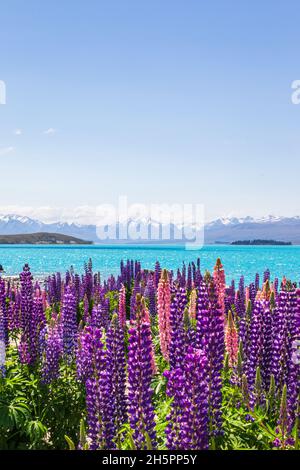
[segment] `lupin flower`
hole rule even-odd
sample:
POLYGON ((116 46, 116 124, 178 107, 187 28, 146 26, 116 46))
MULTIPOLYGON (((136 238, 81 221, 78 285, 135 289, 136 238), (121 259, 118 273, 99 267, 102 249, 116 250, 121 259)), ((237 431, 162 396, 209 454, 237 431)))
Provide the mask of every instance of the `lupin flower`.
POLYGON ((123 328, 125 328, 126 322, 126 290, 124 284, 122 284, 122 286, 119 292, 119 304, 118 313, 120 326, 123 328))
POLYGON ((59 377, 59 363, 62 356, 63 350, 63 344, 60 327, 57 316, 53 314, 46 336, 46 341, 44 355, 42 365, 42 383, 49 384, 55 380, 59 377))
POLYGON ((83 316, 82 318, 85 324, 88 324, 90 321, 89 304, 88 298, 87 295, 85 295, 83 301, 83 316))
POLYGON ((212 432, 216 435, 222 434, 222 414, 221 410, 222 398, 222 372, 225 348, 224 339, 224 320, 223 311, 218 302, 218 298, 215 289, 214 283, 211 282, 208 289, 210 307, 209 330, 209 334, 205 341, 206 343, 204 350, 208 360, 208 366, 210 371, 209 394, 209 407, 212 432))
POLYGON ((156 260, 155 267, 155 274, 154 279, 156 290, 158 287, 158 285, 161 277, 161 273, 162 269, 161 271, 160 263, 157 261, 156 260))
POLYGON ((233 317, 231 311, 229 311, 228 316, 227 323, 225 331, 225 340, 226 350, 228 354, 229 361, 229 365, 230 367, 234 367, 236 365, 238 356, 238 351, 239 345, 238 334, 233 317))
POLYGON ((113 440, 115 435, 114 407, 113 402, 114 398, 112 392, 113 389, 111 363, 109 359, 109 355, 104 348, 102 330, 96 327, 87 326, 80 335, 79 340, 79 345, 77 351, 77 374, 79 379, 85 382, 86 392, 87 419, 88 427, 88 435, 90 443, 90 449, 94 450, 99 449, 112 449, 116 446, 113 440))
POLYGON ((141 322, 138 315, 132 327, 129 331, 128 360, 128 384, 129 420, 131 428, 133 431, 133 439, 137 449, 147 449, 149 440, 152 444, 152 448, 156 448, 156 435, 154 429, 154 411, 152 403, 152 391, 151 387, 152 369, 151 365, 152 355, 152 347, 150 325, 149 323, 141 322))
POLYGON ((218 298, 218 302, 224 314, 225 314, 225 287, 226 289, 225 273, 220 258, 218 258, 215 265, 213 275, 214 282, 218 298))
POLYGON ((288 368, 289 372, 286 378, 287 386, 287 401, 288 423, 288 430, 290 433, 294 426, 295 420, 297 416, 297 408, 299 411, 300 382, 299 380, 300 374, 299 347, 300 343, 300 289, 288 293, 289 298, 290 318, 289 338, 290 346, 288 368))
POLYGON ((5 369, 6 349, 6 335, 5 324, 2 305, 0 303, 0 378, 5 376, 5 369))
POLYGON ((76 301, 75 296, 73 290, 71 286, 67 286, 64 293, 63 299, 62 314, 63 336, 63 342, 64 352, 66 356, 69 361, 71 360, 74 354, 77 341, 77 316, 76 301))
POLYGON ((184 321, 184 310, 186 306, 187 302, 186 292, 184 288, 180 287, 177 291, 173 298, 171 303, 170 314, 170 334, 169 357, 170 367, 175 368, 180 365, 183 360, 184 359, 187 345, 185 340, 184 321))
POLYGON ((2 334, 4 335, 5 346, 8 347, 9 343, 8 326, 8 307, 6 303, 5 281, 0 277, 0 305, 2 313, 2 326, 3 330, 2 334))
POLYGON ((126 383, 126 359, 125 355, 124 332, 119 322, 117 314, 114 314, 112 318, 110 326, 107 333, 107 363, 111 375, 112 389, 113 411, 113 415, 115 431, 117 433, 119 432, 122 426, 127 420, 127 410, 126 383))
POLYGON ((109 299, 103 296, 102 296, 98 305, 94 305, 91 316, 91 324, 96 327, 99 328, 104 328, 106 331, 109 325, 109 299))
POLYGON ((284 450, 288 444, 293 444, 293 439, 292 442, 288 434, 288 421, 287 398, 287 388, 286 384, 284 384, 282 392, 280 404, 280 408, 278 424, 276 431, 279 437, 275 439, 273 443, 274 447, 280 447, 284 450))
POLYGON ((36 294, 33 299, 32 309, 32 313, 30 321, 30 328, 29 347, 31 359, 30 360, 33 364, 38 358, 39 347, 39 343, 40 335, 39 337, 40 330, 46 326, 46 320, 43 307, 43 299, 41 293, 39 289, 37 289, 36 294))
POLYGON ((156 312, 156 302, 155 287, 153 277, 152 275, 149 275, 145 291, 145 296, 148 300, 149 306, 150 315, 153 317, 155 316, 156 312))
POLYGON ((195 320, 196 318, 197 300, 197 293, 196 289, 192 289, 190 296, 189 313, 190 319, 195 320))
POLYGON ((247 378, 250 395, 250 405, 253 406, 255 402, 254 391, 255 379, 257 367, 260 366, 262 358, 263 336, 263 311, 264 313, 263 303, 259 301, 256 301, 253 309, 250 327, 249 350, 247 361, 247 378))
POLYGON ((201 281, 198 293, 197 331, 196 334, 196 347, 202 349, 208 359, 209 381, 208 385, 209 389, 209 409, 211 430, 213 434, 220 434, 222 431, 222 416, 221 412, 222 392, 222 376, 221 376, 223 365, 225 347, 224 338, 224 317, 223 312, 218 303, 218 299, 213 281, 207 276, 208 286, 204 280, 201 281))
POLYGON ((264 302, 263 325, 263 343, 261 363, 261 369, 262 377, 264 384, 264 388, 267 390, 270 384, 271 368, 272 355, 273 341, 272 333, 273 325, 273 314, 270 309, 270 304, 269 300, 264 302))
POLYGON ((167 438, 167 448, 170 450, 199 450, 208 448, 208 438, 209 434, 208 429, 209 415, 208 392, 208 364, 206 356, 199 350, 194 350, 190 348, 181 366, 170 371, 164 373, 168 380, 167 389, 167 394, 174 399, 171 406, 171 411, 167 419, 168 423, 166 430, 167 438))
POLYGON ((21 320, 22 330, 19 348, 20 362, 29 364, 35 359, 31 355, 31 346, 32 336, 34 336, 34 332, 31 331, 33 323, 32 319, 33 311, 32 313, 33 301, 33 293, 32 276, 28 264, 24 264, 23 272, 20 275, 20 279, 21 289, 20 293, 21 301, 21 320))
POLYGON ((170 308, 171 300, 170 285, 167 270, 163 270, 158 286, 157 291, 157 306, 159 329, 160 343, 161 351, 165 359, 168 360, 169 358, 170 332, 170 308))
POLYGON ((188 291, 190 292, 192 288, 192 268, 190 262, 188 266, 187 282, 187 286, 186 286, 188 291))
POLYGON ((276 387, 280 388, 282 384, 282 372, 281 365, 285 342, 286 340, 286 320, 287 298, 287 294, 285 291, 281 291, 278 296, 276 306, 273 313, 272 336, 273 347, 272 348, 272 354, 270 364, 270 371, 274 376, 276 387))

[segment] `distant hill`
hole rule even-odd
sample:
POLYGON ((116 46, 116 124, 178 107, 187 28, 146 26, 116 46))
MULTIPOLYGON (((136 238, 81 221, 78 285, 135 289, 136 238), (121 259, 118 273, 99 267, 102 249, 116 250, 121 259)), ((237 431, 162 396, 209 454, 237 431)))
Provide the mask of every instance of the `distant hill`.
POLYGON ((293 244, 290 242, 285 242, 273 240, 263 240, 257 239, 259 240, 240 240, 232 242, 231 245, 255 245, 255 246, 259 245, 263 245, 264 246, 266 245, 289 246, 293 244))
MULTIPOLYGON (((220 218, 206 224, 204 230, 204 236, 205 244, 212 244, 219 243, 229 244, 238 240, 280 240, 284 242, 290 242, 294 245, 300 245, 300 217, 283 217, 270 216, 259 219, 250 217, 240 218, 233 217, 229 218, 220 218)), ((60 222, 47 224, 37 220, 15 214, 5 215, 0 215, 0 235, 43 233, 42 232, 61 234, 79 239, 103 244, 107 243, 112 244, 122 243, 120 240, 100 240, 97 235, 97 229, 96 225, 92 224, 87 225, 83 224, 60 222)), ((151 220, 146 220, 146 224, 149 230, 158 226, 158 222, 151 220)), ((123 243, 149 243, 149 240, 130 240, 123 243)), ((155 240, 159 244, 167 244, 171 241, 165 240, 155 240)), ((176 227, 172 224, 170 224, 171 232, 176 227)), ((170 243, 177 243, 174 240, 170 243)))
POLYGON ((37 232, 39 233, 24 234, 4 235, 0 235, 0 244, 52 244, 87 244, 91 244, 92 242, 84 240, 74 237, 62 234, 43 232, 37 232))

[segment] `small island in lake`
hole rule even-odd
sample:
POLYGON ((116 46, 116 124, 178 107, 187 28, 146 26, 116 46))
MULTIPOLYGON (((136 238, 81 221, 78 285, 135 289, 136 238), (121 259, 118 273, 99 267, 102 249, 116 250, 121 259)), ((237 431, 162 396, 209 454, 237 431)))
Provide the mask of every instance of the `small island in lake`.
POLYGON ((231 245, 270 245, 289 246, 293 244, 290 242, 279 241, 273 240, 267 240, 258 239, 254 240, 240 240, 232 242, 231 245))
POLYGON ((41 232, 36 233, 21 234, 9 235, 0 235, 0 244, 39 244, 54 245, 56 244, 89 245, 93 242, 84 240, 72 236, 61 234, 55 233, 41 232))

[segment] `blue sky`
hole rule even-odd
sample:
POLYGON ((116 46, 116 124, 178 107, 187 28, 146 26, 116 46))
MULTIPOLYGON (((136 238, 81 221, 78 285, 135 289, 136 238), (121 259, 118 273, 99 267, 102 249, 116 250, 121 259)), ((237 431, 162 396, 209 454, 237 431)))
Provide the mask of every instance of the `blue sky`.
POLYGON ((1 5, 0 48, 0 79, 6 82, 7 104, 0 106, 1 211, 15 211, 40 215, 54 214, 57 207, 74 208, 116 202, 119 195, 127 195, 130 202, 159 203, 166 202, 203 203, 208 219, 224 215, 299 215, 300 186, 298 182, 300 169, 300 107, 291 103, 291 82, 300 78, 299 54, 300 32, 299 24, 300 4, 296 0, 232 1, 121 0, 29 1, 10 0, 1 5))

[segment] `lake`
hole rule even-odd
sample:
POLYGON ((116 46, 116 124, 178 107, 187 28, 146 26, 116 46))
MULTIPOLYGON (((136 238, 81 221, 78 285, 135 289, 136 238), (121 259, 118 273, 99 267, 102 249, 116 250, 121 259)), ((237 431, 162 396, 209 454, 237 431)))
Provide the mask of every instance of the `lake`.
POLYGON ((212 270, 217 257, 220 257, 225 268, 227 283, 233 278, 237 280, 243 274, 247 283, 254 279, 256 272, 263 273, 268 267, 271 272, 271 276, 280 278, 284 275, 294 281, 300 281, 300 246, 243 246, 221 245, 208 245, 196 251, 188 251, 181 247, 153 246, 82 246, 18 245, 0 245, 0 262, 6 271, 6 275, 16 275, 21 271, 24 263, 29 263, 33 274, 39 276, 59 271, 64 272, 72 265, 76 271, 81 272, 85 261, 92 258, 94 270, 101 272, 103 277, 118 273, 121 259, 135 259, 141 261, 143 268, 153 268, 156 260, 160 262, 161 266, 170 269, 177 269, 183 262, 187 263, 201 257, 201 271, 212 270))

